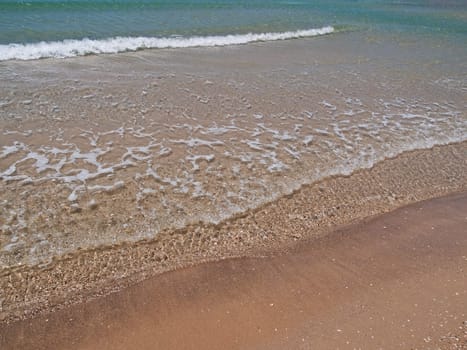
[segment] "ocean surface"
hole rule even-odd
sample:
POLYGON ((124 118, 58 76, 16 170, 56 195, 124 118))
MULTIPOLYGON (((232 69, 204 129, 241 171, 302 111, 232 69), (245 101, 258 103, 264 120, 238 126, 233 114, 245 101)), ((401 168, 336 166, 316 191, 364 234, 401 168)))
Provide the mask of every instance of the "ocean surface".
POLYGON ((465 44, 467 36, 467 2, 463 0, 417 0, 407 1, 385 0, 320 0, 298 1, 267 0, 48 0, 0 0, 0 60, 20 59, 24 60, 48 57, 66 57, 99 53, 111 53, 149 48, 204 46, 218 46, 259 41, 277 40, 326 34, 336 31, 362 30, 371 31, 422 33, 428 35, 447 35, 451 38, 456 37, 465 44))
MULTIPOLYGON (((20 1, 0 0, 0 268, 49 263, 60 256, 84 250, 155 239, 161 234, 189 227, 182 243, 168 240, 182 254, 203 256, 233 237, 203 237, 199 222, 219 224, 330 176, 347 175, 408 151, 467 141, 467 1, 271 1, 256 1, 42 0, 20 1)), ((394 195, 383 189, 372 197, 396 201, 394 195)), ((404 171, 390 175, 403 183, 404 171)), ((323 218, 329 213, 316 211, 314 217, 323 218)), ((446 179, 456 178, 445 169, 446 179)))

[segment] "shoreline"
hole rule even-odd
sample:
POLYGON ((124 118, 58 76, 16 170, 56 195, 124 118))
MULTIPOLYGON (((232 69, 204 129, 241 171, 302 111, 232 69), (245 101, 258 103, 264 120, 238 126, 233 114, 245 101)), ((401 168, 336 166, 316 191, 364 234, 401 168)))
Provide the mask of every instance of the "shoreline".
POLYGON ((348 4, 272 3, 213 7, 208 4, 135 4, 131 2, 118 4, 30 7, 12 5, 5 13, 4 46, 0 45, 0 338, 0 348, 89 349, 147 348, 260 349, 368 349, 387 348, 438 350, 467 347, 466 213, 467 209, 467 69, 464 24, 458 12, 467 6, 357 3, 353 11, 342 11, 348 4), (76 16, 76 31, 60 19, 59 12, 76 16), (36 17, 17 30, 23 10, 36 17), (39 18, 49 16, 56 31, 50 32, 39 18), (11 44, 11 33, 26 45, 11 44), (165 16, 176 13, 181 22, 165 16))
POLYGON ((24 267, 2 272, 0 279, 3 303, 0 318, 3 324, 16 320, 29 318, 117 291, 155 275, 209 261, 216 261, 235 257, 268 255, 287 250, 299 242, 318 237, 338 227, 372 216, 384 213, 412 203, 452 193, 465 191, 467 166, 465 155, 467 151, 467 142, 437 147, 427 150, 411 151, 379 163, 370 169, 359 170, 348 176, 335 176, 302 188, 294 193, 217 225, 204 225, 190 226, 178 231, 161 232, 155 240, 131 244, 126 244, 102 250, 83 251, 76 255, 66 256, 41 269, 24 267))
POLYGON ((462 348, 467 344, 466 313, 465 265, 467 241, 464 233, 467 196, 465 192, 416 203, 336 229, 327 235, 297 245, 290 251, 264 258, 240 258, 202 264, 159 275, 116 293, 26 321, 0 325, 0 341, 7 349, 16 347, 42 349, 66 348, 73 349, 123 349, 133 345, 143 349, 159 346, 166 349, 204 348, 215 349, 222 345, 232 349, 331 348, 410 348, 441 349, 462 348))
POLYGON ((330 40, 321 38, 211 49, 167 50, 116 55, 84 57, 54 62, 40 61, 29 64, 2 64, 7 86, 0 95, 0 122, 3 128, 0 156, 2 203, 0 214, 1 267, 45 263, 55 256, 154 237, 163 230, 162 236, 179 227, 195 227, 202 221, 215 223, 288 194, 300 186, 337 173, 348 174, 357 168, 368 168, 378 161, 409 150, 465 140, 462 80, 453 75, 460 63, 444 55, 445 50, 434 50, 417 42, 408 46, 385 36, 380 43, 360 33, 349 33, 330 40), (444 63, 431 66, 434 58, 444 63))

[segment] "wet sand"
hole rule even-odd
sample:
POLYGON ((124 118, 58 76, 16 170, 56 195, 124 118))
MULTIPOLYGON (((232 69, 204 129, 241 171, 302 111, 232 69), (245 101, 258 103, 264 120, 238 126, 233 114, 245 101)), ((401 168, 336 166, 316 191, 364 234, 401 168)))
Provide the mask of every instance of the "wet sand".
POLYGON ((121 244, 94 250, 82 250, 55 260, 49 264, 37 267, 23 266, 1 272, 0 279, 0 299, 2 304, 0 319, 3 323, 35 317, 42 313, 79 303, 123 289, 157 274, 204 262, 239 257, 255 257, 269 255, 274 251, 283 250, 301 241, 325 235, 339 225, 348 224, 369 216, 387 212, 408 204, 456 192, 463 192, 467 186, 465 174, 467 170, 467 143, 462 143, 405 153, 395 158, 386 160, 369 169, 358 171, 350 176, 335 176, 302 188, 289 196, 285 196, 256 210, 252 210, 217 225, 202 223, 177 230, 162 232, 154 239, 132 244, 121 244))
POLYGON ((144 51, 114 55, 101 55, 62 60, 13 61, 0 63, 0 193, 0 325, 32 318, 113 293, 165 272, 228 258, 256 257, 286 250, 297 243, 326 235, 336 227, 422 200, 467 191, 467 155, 463 47, 438 46, 438 42, 386 36, 379 39, 358 33, 339 33, 331 40, 320 38, 256 44, 234 47, 144 51))
POLYGON ((336 227, 422 200, 467 190, 467 155, 463 47, 426 39, 365 35, 351 32, 328 37, 219 48, 200 48, 173 50, 149 50, 113 55, 100 55, 63 60, 11 61, 0 63, 0 319, 0 324, 30 318, 112 293, 159 274, 205 262, 242 257, 255 257, 286 249, 300 241, 325 235, 336 227))
POLYGON ((463 349, 467 347, 467 255, 467 192, 418 203, 338 229, 320 238, 304 242, 286 252, 269 257, 232 259, 204 264, 159 275, 116 293, 30 320, 0 326, 1 349, 220 349, 432 349, 463 349))
MULTIPOLYGON (((163 232, 203 223, 219 223, 290 194, 298 189, 335 175, 347 175, 408 151, 465 141, 466 129, 463 48, 439 48, 436 42, 405 41, 390 37, 380 42, 360 33, 340 33, 331 37, 256 44, 235 47, 170 50, 150 50, 114 55, 101 55, 61 60, 13 61, 0 63, 0 269, 44 265, 69 254, 164 236, 163 232)), ((430 161, 434 169, 452 172, 452 168, 430 161)), ((395 174, 400 182, 408 180, 405 175, 410 167, 395 174)), ((218 241, 232 243, 229 236, 222 235, 218 241)), ((451 188, 440 195, 458 190, 451 188)), ((205 253, 213 247, 202 247, 205 253)), ((424 181, 425 173, 416 182, 424 181)), ((384 189, 374 195, 384 195, 384 189)), ((449 176, 457 176, 455 169, 449 176)))

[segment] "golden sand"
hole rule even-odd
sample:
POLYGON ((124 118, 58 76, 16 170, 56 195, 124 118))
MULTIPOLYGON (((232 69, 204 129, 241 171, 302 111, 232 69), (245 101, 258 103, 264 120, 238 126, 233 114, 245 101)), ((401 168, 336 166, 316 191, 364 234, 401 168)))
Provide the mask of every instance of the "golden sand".
POLYGON ((379 44, 357 33, 343 33, 329 39, 307 39, 221 48, 155 50, 57 60, 17 61, 1 62, 0 117, 0 320, 4 324, 105 295, 170 270, 233 257, 257 257, 283 251, 304 240, 317 238, 338 226, 425 199, 467 190, 467 159, 465 95, 462 60, 438 47, 417 42, 402 44, 390 36, 379 44))
POLYGON ((378 164, 371 169, 358 171, 350 176, 337 176, 302 188, 291 195, 216 225, 212 224, 200 224, 182 229, 162 232, 155 239, 133 244, 123 244, 103 249, 83 251, 65 256, 41 268, 24 266, 2 272, 0 279, 2 307, 2 318, 4 322, 31 317, 39 313, 56 309, 115 291, 157 274, 203 262, 243 256, 261 256, 291 246, 297 241, 316 237, 339 225, 346 224, 365 217, 389 211, 404 205, 454 192, 463 191, 467 188, 467 143, 461 143, 425 150, 405 153, 393 159, 389 159, 378 164))
POLYGON ((465 349, 467 345, 467 282, 465 273, 467 244, 466 226, 467 195, 464 193, 418 203, 339 229, 324 236, 299 244, 289 252, 265 258, 242 258, 204 264, 159 275, 116 293, 22 322, 0 325, 0 344, 3 349, 200 349, 408 349, 442 350, 465 349))

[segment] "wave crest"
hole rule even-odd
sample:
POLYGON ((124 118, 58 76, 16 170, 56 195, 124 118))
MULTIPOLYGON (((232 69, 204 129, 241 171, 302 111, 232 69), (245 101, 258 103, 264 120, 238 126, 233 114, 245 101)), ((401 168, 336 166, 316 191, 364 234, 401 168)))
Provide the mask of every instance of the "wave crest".
POLYGON ((0 61, 11 60, 31 60, 43 58, 62 58, 87 55, 92 54, 106 54, 156 48, 180 48, 214 46, 221 46, 245 44, 253 42, 264 41, 273 41, 315 36, 329 34, 334 32, 334 28, 330 26, 320 28, 285 32, 234 35, 218 36, 175 37, 169 38, 145 37, 118 37, 99 40, 92 40, 87 38, 79 40, 68 40, 52 42, 44 42, 25 44, 16 44, 0 45, 0 61))

